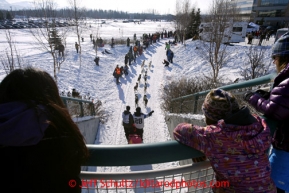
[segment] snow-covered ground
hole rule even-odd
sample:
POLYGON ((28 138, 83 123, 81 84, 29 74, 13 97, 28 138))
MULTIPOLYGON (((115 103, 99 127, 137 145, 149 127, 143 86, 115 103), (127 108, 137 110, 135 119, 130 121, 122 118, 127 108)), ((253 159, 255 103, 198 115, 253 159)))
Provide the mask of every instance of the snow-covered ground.
MULTIPOLYGON (((65 61, 61 66, 60 72, 57 73, 59 90, 67 92, 74 88, 84 95, 90 94, 92 98, 101 100, 104 108, 109 115, 108 121, 100 126, 95 143, 105 145, 118 145, 127 144, 124 133, 121 115, 127 105, 131 105, 131 113, 135 110, 134 98, 135 94, 134 87, 139 74, 141 74, 141 63, 145 60, 145 67, 148 71, 148 87, 146 92, 149 101, 146 108, 143 103, 144 89, 144 79, 142 78, 137 92, 139 97, 139 104, 143 113, 148 113, 152 110, 155 111, 151 117, 145 119, 144 138, 144 143, 151 143, 171 140, 167 127, 165 123, 164 114, 160 107, 161 101, 162 88, 171 81, 183 77, 198 77, 211 72, 208 61, 202 56, 197 48, 203 45, 201 41, 196 41, 186 40, 186 46, 179 44, 171 47, 174 53, 174 63, 165 68, 162 62, 166 57, 165 43, 170 39, 164 39, 150 46, 141 56, 137 57, 136 62, 131 65, 129 71, 129 75, 120 78, 121 85, 116 85, 115 80, 112 74, 116 65, 124 65, 124 57, 130 48, 125 45, 116 45, 115 48, 110 48, 108 44, 103 48, 99 49, 97 54, 100 58, 100 65, 96 66, 93 60, 95 56, 95 52, 92 47, 92 43, 89 38, 89 34, 94 34, 98 31, 99 36, 106 39, 117 38, 128 38, 133 39, 133 34, 136 33, 138 38, 144 33, 152 33, 157 31, 170 30, 174 30, 174 24, 167 22, 144 22, 140 24, 116 22, 111 21, 101 25, 101 26, 93 21, 86 25, 83 31, 84 42, 82 44, 82 52, 81 56, 75 52, 74 44, 76 41, 76 35, 70 30, 65 53, 65 61), (113 54, 102 54, 103 49, 107 49, 113 54), (147 65, 152 61, 151 68, 147 65)), ((53 76, 53 65, 51 56, 47 53, 40 49, 36 42, 33 38, 28 29, 15 29, 10 31, 16 44, 17 49, 24 59, 26 65, 37 67, 47 71, 53 76)), ((240 43, 233 46, 227 46, 230 59, 220 71, 220 76, 226 82, 231 83, 237 78, 243 79, 240 73, 243 68, 249 65, 248 57, 245 53, 249 50, 249 46, 245 43, 240 43)), ((96 168, 97 172, 125 172, 135 170, 161 169, 178 166, 178 162, 170 162, 172 163, 154 164, 150 166, 120 167, 100 167, 96 168)), ((267 65, 271 64, 269 72, 273 72, 275 68, 270 57, 270 49, 273 42, 273 38, 268 41, 264 41, 262 48, 266 50, 265 55, 265 61, 267 65)), ((0 56, 4 57, 5 51, 8 47, 5 36, 5 30, 0 30, 0 56)), ((5 72, 0 65, 0 81, 6 76, 5 72)), ((258 40, 254 40, 253 44, 257 45, 258 40)))

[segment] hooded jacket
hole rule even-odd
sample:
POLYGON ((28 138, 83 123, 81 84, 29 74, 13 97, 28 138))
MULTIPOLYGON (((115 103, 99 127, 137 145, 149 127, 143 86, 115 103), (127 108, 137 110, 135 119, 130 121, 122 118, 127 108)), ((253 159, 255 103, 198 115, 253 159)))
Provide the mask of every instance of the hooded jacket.
POLYGON ((276 193, 276 188, 270 176, 271 168, 268 160, 267 151, 271 144, 270 130, 264 120, 257 116, 253 117, 247 108, 243 108, 233 115, 227 120, 219 120, 216 124, 203 127, 198 126, 187 123, 182 123, 177 126, 174 131, 174 138, 181 143, 196 149, 204 153, 210 161, 211 165, 215 172, 217 181, 224 184, 228 184, 213 190, 218 192, 233 193, 246 193, 250 192, 259 193, 276 193))
POLYGON ((277 149, 283 150, 289 152, 289 94, 289 63, 276 77, 274 81, 273 87, 270 94, 269 99, 262 98, 259 94, 255 94, 251 96, 248 102, 258 111, 265 114, 265 116, 278 121, 278 123, 273 139, 273 147, 277 149))
POLYGON ((278 74, 274 80, 274 83, 268 99, 264 98, 257 93, 251 96, 248 102, 258 111, 263 113, 267 117, 273 119, 277 122, 277 125, 272 141, 273 148, 272 153, 270 156, 270 161, 272 169, 272 173, 271 175, 277 187, 283 190, 289 191, 289 167, 288 163, 289 159, 289 63, 279 74, 278 74))
POLYGON ((40 105, 34 107, 30 107, 26 104, 21 102, 9 102, 11 103, 0 104, 0 156, 1 154, 0 165, 1 176, 0 183, 0 187, 9 187, 9 192, 41 192, 45 193, 52 192, 81 192, 81 182, 79 177, 80 167, 76 162, 78 154, 75 149, 75 142, 72 137, 62 135, 64 134, 55 133, 55 129, 51 127, 48 123, 49 118, 46 116, 45 107, 40 105), (73 189, 69 184, 69 180, 74 180, 75 184, 73 189))

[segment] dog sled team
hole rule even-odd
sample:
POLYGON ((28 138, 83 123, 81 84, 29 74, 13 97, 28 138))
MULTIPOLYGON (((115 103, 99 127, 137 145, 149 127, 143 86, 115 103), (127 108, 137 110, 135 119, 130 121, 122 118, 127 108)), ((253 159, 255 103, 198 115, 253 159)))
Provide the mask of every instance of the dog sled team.
POLYGON ((123 125, 126 138, 129 144, 143 143, 144 122, 144 118, 145 119, 151 116, 154 112, 154 111, 149 112, 151 113, 146 114, 142 113, 140 107, 137 107, 135 112, 132 115, 130 111, 130 106, 126 106, 126 109, 122 114, 123 125))

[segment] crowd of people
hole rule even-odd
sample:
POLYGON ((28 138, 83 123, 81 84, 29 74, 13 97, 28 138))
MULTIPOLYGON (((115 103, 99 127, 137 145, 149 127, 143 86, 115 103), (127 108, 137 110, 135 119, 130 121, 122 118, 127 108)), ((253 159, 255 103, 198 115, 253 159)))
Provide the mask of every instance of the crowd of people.
POLYGON ((274 31, 272 30, 257 30, 259 31, 254 31, 250 32, 247 34, 248 42, 246 43, 251 44, 252 44, 252 41, 255 37, 255 39, 259 39, 258 45, 261 46, 263 41, 265 41, 263 40, 269 41, 270 37, 274 34, 274 31))

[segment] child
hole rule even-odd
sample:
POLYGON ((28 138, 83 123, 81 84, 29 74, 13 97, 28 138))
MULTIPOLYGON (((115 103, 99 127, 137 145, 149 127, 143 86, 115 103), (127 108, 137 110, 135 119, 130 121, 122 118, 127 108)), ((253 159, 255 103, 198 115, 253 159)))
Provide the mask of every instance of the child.
POLYGON ((198 126, 187 123, 182 123, 177 126, 174 131, 174 136, 177 141, 191 147, 201 151, 205 154, 211 163, 213 169, 214 169, 217 181, 229 183, 229 187, 213 187, 214 192, 246 193, 250 192, 259 193, 276 193, 276 188, 270 176, 271 171, 268 159, 267 152, 271 142, 270 131, 264 120, 257 116, 251 115, 249 109, 246 107, 239 108, 238 104, 234 96, 230 93, 220 89, 214 89, 209 92, 206 97, 203 104, 202 109, 204 113, 207 126, 203 127, 198 126))

